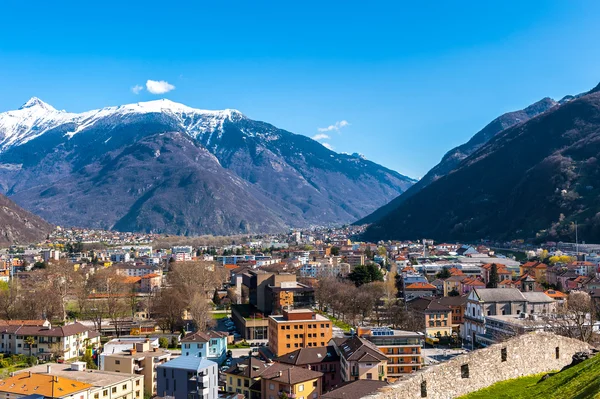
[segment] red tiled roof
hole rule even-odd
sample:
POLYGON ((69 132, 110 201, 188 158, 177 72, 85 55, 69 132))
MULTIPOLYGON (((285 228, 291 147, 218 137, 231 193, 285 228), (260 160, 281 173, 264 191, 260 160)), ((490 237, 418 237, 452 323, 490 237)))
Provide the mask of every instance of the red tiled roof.
POLYGON ((434 290, 438 289, 433 285, 428 283, 418 282, 414 282, 416 283, 409 284, 409 285, 404 288, 407 289, 425 289, 434 290))

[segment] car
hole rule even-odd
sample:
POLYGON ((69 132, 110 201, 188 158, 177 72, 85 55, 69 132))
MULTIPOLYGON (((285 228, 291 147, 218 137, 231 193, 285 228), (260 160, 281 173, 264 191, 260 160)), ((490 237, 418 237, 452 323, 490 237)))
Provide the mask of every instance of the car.
POLYGON ((232 363, 232 362, 231 358, 227 358, 229 359, 226 359, 225 364, 226 366, 230 366, 232 363))
POLYGON ((225 365, 221 367, 220 370, 222 372, 223 372, 229 369, 230 367, 226 365, 225 365))

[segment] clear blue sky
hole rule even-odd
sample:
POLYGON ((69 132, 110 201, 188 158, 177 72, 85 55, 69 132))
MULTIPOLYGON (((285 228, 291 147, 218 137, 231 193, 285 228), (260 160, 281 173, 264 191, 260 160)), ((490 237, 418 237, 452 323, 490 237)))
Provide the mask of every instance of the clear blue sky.
POLYGON ((346 120, 350 125, 324 133, 331 137, 324 141, 340 152, 361 152, 372 160, 414 177, 421 177, 453 146, 462 143, 500 113, 521 108, 545 96, 556 98, 588 90, 600 82, 600 1, 497 1, 432 2, 318 1, 170 1, 24 1, 4 0, 0 9, 0 111, 15 109, 34 95, 58 108, 78 112, 94 108, 165 97, 194 107, 210 109, 236 108, 250 117, 311 137, 321 128, 346 120), (177 88, 165 94, 133 93, 130 89, 149 80, 165 80, 177 88))

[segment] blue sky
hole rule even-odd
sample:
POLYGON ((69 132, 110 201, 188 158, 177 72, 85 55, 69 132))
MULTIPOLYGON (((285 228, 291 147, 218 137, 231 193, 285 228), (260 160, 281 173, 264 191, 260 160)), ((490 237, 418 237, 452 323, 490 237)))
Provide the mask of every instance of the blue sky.
POLYGON ((163 98, 206 109, 236 108, 248 116, 305 135, 327 134, 330 138, 321 140, 340 152, 360 152, 372 160, 415 178, 424 175, 449 149, 465 141, 500 113, 521 108, 546 96, 557 98, 593 88, 600 80, 600 53, 597 49, 600 36, 600 2, 588 1, 419 2, 333 1, 272 2, 254 1, 165 1, 4 1, 1 6, 0 43, 0 111, 14 109, 35 95, 57 108, 76 112, 112 105, 163 98), (147 80, 167 81, 176 89, 157 96, 145 90, 136 95, 130 89, 136 85, 144 86, 147 80), (319 129, 337 125, 337 129, 319 133, 319 129))

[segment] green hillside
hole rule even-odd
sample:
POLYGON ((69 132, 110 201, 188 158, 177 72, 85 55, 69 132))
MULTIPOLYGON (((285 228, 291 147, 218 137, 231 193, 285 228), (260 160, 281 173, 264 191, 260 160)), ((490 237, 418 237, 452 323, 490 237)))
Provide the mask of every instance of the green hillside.
POLYGON ((543 374, 519 378, 498 383, 486 388, 462 397, 459 399, 499 399, 503 398, 518 399, 542 398, 571 399, 575 398, 579 399, 600 398, 600 355, 585 361, 563 372, 557 373, 546 380, 538 383, 543 374))

